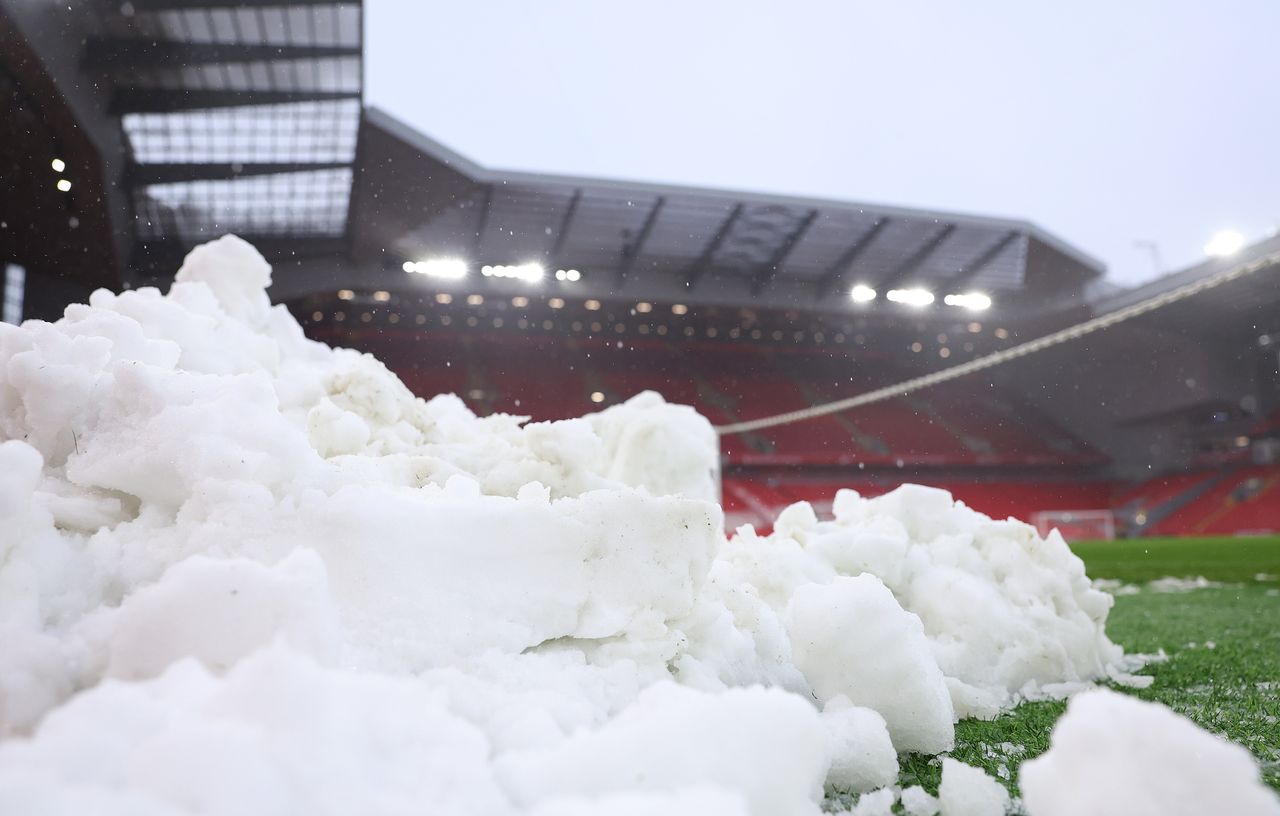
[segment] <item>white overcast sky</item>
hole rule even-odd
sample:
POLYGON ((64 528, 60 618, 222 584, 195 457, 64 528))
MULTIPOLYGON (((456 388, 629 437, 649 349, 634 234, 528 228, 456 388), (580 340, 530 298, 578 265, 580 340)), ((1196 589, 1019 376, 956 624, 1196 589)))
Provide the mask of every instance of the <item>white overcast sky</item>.
POLYGON ((494 167, 765 191, 1026 218, 1108 263, 1112 280, 1127 284, 1149 279, 1156 269, 1149 251, 1135 247, 1137 239, 1158 242, 1166 271, 1196 261, 1212 233, 1230 227, 1258 240, 1280 225, 1280 0, 932 0, 793 0, 771 3, 729 0, 619 2, 575 0, 486 0, 474 2, 366 0, 366 99, 480 163, 494 167))

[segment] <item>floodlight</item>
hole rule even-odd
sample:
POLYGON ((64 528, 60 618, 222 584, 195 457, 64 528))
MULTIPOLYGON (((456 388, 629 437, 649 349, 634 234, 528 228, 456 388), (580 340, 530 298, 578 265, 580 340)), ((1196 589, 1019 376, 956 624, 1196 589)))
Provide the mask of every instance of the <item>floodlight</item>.
POLYGON ((858 284, 853 287, 850 293, 850 297, 854 302, 863 303, 869 302, 875 300, 877 296, 876 290, 864 284, 858 284))
POLYGON ((1214 257, 1226 257, 1236 254, 1245 244, 1245 238, 1240 232, 1232 230, 1224 230, 1216 233, 1204 247, 1204 252, 1208 255, 1214 257))
POLYGON ((971 292, 963 294, 949 294, 944 297, 944 303, 949 306, 954 306, 966 308, 972 311, 982 311, 988 309, 992 304, 992 299, 984 293, 978 292, 971 292))
POLYGON ((935 299, 934 294, 922 288, 912 288, 908 289, 897 289, 891 290, 886 294, 887 299, 893 302, 916 307, 922 307, 933 303, 935 299))

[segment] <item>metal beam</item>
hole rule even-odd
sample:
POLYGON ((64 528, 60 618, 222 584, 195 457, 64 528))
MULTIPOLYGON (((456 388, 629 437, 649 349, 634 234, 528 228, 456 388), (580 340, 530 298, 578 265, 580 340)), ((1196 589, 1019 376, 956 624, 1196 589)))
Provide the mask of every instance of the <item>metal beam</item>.
POLYGON ((551 266, 556 266, 559 262, 559 258, 567 235, 572 225, 583 192, 579 188, 574 190, 556 233, 553 246, 546 255, 547 262, 551 266))
POLYGON ((361 97, 359 91, 275 91, 255 90, 249 91, 187 90, 151 88, 121 88, 114 92, 108 108, 109 114, 117 116, 130 113, 167 113, 196 110, 320 101, 357 100, 361 97))
POLYGON ((361 56, 361 49, 357 46, 340 46, 198 43, 136 38, 90 39, 85 46, 84 61, 87 68, 97 70, 178 68, 198 65, 312 59, 361 56))
POLYGON ((125 181, 133 185, 147 185, 235 179, 256 176, 347 168, 351 167, 351 162, 328 162, 306 163, 295 162, 273 163, 233 163, 137 163, 130 165, 126 171, 125 181))
POLYGON ((958 227, 954 224, 946 224, 914 252, 878 282, 878 288, 885 289, 892 287, 916 272, 922 267, 938 248, 958 227))
POLYGON ((720 225, 697 259, 690 265, 686 272, 686 285, 692 291, 705 271, 744 210, 743 203, 737 203, 726 218, 720 225))
POLYGON ((618 268, 617 284, 620 289, 625 283, 642 251, 644 245, 649 237, 666 202, 666 197, 658 196, 649 211, 639 231, 631 243, 623 247, 621 263, 618 268))
POLYGON ((869 248, 892 219, 888 217, 881 217, 874 222, 872 226, 852 243, 823 274, 816 286, 816 299, 821 300, 843 283, 845 277, 854 264, 869 248))
POLYGON ((778 247, 768 260, 758 270, 752 285, 752 295, 757 296, 775 280, 779 267, 790 254, 809 229, 819 214, 819 210, 813 208, 799 221, 797 225, 778 247))
POLYGON ((1000 237, 997 241, 950 277, 938 284, 939 290, 954 290, 964 285, 979 275, 1014 241, 1020 237, 1022 233, 1016 230, 1011 230, 1000 237))
POLYGON ((477 220, 472 253, 473 262, 479 262, 483 238, 489 220, 494 192, 494 186, 486 185, 483 190, 480 207, 477 220))

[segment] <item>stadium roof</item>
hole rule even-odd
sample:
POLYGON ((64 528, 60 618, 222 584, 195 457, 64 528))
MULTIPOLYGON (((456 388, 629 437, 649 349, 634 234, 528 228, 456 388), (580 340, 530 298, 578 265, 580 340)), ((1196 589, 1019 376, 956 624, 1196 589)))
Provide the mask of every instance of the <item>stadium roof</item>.
POLYGON ((257 239, 288 238, 304 246, 331 238, 335 249, 345 236, 362 91, 362 7, 359 0, 340 2, 308 0, 134 0, 118 5, 103 19, 102 34, 84 44, 84 66, 109 78, 111 112, 120 116, 133 159, 124 179, 135 207, 136 263, 173 245, 186 246, 231 231, 257 239))
POLYGON ((361 125, 352 218, 355 257, 380 258, 397 270, 403 262, 445 257, 462 259, 472 266, 537 262, 549 270, 575 268, 583 274, 582 292, 631 291, 657 296, 714 297, 722 302, 820 305, 859 283, 879 290, 920 286, 939 294, 979 289, 1007 302, 1081 291, 1084 284, 1102 274, 1102 263, 1026 222, 820 199, 494 170, 475 163, 377 109, 367 109, 361 125))
MULTIPOLYGON (((1141 318, 1144 323, 1176 331, 1215 336, 1235 340, 1257 338, 1280 330, 1280 262, 1250 275, 1197 294, 1185 300, 1162 307, 1141 318)), ((1245 248, 1230 257, 1214 258, 1162 277, 1143 285, 1098 299, 1092 306, 1096 314, 1105 314, 1148 299, 1239 265, 1249 263, 1280 251, 1280 235, 1276 235, 1245 248)))

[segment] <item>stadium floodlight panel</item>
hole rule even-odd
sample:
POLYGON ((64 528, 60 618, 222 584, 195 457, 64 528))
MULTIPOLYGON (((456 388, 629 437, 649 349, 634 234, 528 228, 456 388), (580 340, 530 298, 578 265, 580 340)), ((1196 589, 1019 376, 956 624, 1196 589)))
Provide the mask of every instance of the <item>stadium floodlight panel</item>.
POLYGON ((51 163, 51 167, 53 171, 60 173, 64 171, 66 166, 64 161, 59 158, 54 158, 51 163))
POLYGON ((949 306, 963 307, 972 311, 982 311, 988 309, 992 304, 992 300, 989 295, 979 292, 970 292, 962 294, 949 294, 944 297, 944 303, 949 306))
POLYGON ((892 289, 886 295, 887 299, 893 302, 911 306, 921 307, 933 304, 935 297, 932 292, 925 289, 917 287, 905 289, 892 289))
POLYGON ((541 264, 534 262, 528 262, 523 264, 513 265, 486 265, 482 267, 482 274, 486 277, 511 278, 521 280, 527 283, 539 283, 545 275, 545 271, 541 264))
POLYGON ((1244 246, 1246 241, 1244 235, 1234 230, 1223 230, 1216 233, 1204 247, 1204 252, 1208 255, 1214 257, 1225 257, 1233 255, 1240 251, 1244 246))
POLYGON ((429 277, 448 279, 460 279, 466 276, 468 269, 465 261, 453 258, 438 258, 412 262, 406 262, 403 266, 406 272, 425 275, 429 277))
POLYGON ((853 301, 859 303, 864 303, 872 301, 876 299, 877 293, 875 289, 864 284, 858 284, 853 287, 849 295, 853 301))

